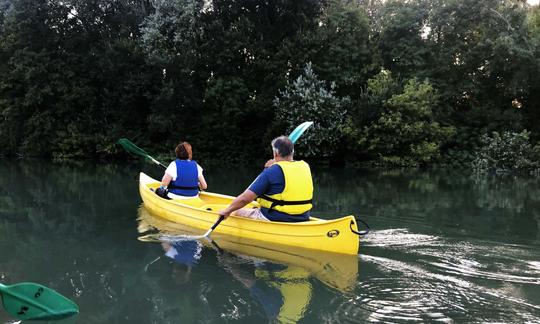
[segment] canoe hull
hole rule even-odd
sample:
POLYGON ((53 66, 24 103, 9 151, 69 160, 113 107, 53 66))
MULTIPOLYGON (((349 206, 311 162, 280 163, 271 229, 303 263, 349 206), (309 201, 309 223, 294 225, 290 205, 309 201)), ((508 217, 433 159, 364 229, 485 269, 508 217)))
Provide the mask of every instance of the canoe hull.
MULTIPOLYGON (((287 246, 291 246, 336 253, 351 254, 358 254, 359 238, 352 230, 358 231, 354 216, 347 216, 333 220, 325 220, 314 218, 307 222, 294 223, 272 222, 248 219, 234 216, 230 216, 215 229, 214 233, 222 234, 264 242, 272 242, 287 246)), ((205 192, 201 192, 200 198, 186 201, 178 200, 166 200, 159 197, 152 191, 160 185, 158 181, 140 172, 139 190, 146 209, 153 214, 173 222, 182 224, 206 232, 219 217, 217 212, 226 207, 235 197, 205 192)), ((257 208, 258 204, 252 203, 246 208, 257 208)))

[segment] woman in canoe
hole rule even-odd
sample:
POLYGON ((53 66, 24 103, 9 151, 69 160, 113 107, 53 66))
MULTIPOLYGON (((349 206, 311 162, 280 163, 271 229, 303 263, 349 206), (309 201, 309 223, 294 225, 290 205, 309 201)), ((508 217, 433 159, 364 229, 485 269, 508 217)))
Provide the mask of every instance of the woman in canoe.
POLYGON ((207 184, 203 174, 203 169, 197 162, 192 160, 192 146, 187 142, 182 142, 175 148, 176 160, 171 162, 165 171, 165 173, 162 179, 162 185, 157 192, 161 197, 163 190, 167 186, 167 197, 174 199, 188 199, 197 197, 199 193, 199 189, 207 189, 207 184))
POLYGON ((299 222, 309 220, 312 205, 313 185, 310 168, 306 161, 293 161, 294 146, 291 140, 285 136, 280 136, 271 142, 274 158, 265 164, 265 168, 252 184, 226 208, 218 213, 226 218, 232 213, 237 216, 265 220, 285 222, 299 222), (255 199, 260 205, 261 209, 240 209, 255 199))

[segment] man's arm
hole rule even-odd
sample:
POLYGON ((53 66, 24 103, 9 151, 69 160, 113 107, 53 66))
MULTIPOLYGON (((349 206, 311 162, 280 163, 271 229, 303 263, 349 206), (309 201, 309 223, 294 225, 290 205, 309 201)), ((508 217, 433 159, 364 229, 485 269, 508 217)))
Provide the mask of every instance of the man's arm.
POLYGON ((219 211, 218 214, 224 216, 225 219, 233 212, 239 209, 240 209, 251 202, 257 198, 257 194, 250 190, 251 189, 246 189, 242 194, 235 198, 229 206, 223 210, 219 211))

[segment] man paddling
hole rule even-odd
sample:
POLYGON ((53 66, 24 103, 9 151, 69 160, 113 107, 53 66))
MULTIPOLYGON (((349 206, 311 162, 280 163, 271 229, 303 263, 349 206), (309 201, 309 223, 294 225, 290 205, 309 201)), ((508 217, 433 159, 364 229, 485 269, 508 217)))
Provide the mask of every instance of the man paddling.
POLYGON ((232 213, 237 216, 255 219, 286 222, 299 222, 308 220, 310 216, 310 211, 312 207, 313 185, 310 168, 306 161, 293 161, 294 146, 291 140, 285 136, 280 136, 271 142, 274 158, 265 164, 265 169, 258 176, 251 185, 226 208, 218 213, 226 218, 232 213), (261 209, 240 209, 256 199, 260 205, 261 209))

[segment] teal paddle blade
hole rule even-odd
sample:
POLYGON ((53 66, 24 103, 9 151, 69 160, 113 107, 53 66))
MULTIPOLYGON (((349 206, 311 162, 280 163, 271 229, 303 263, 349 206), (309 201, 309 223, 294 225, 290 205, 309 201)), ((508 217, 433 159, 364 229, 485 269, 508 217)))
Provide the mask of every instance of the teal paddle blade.
POLYGON ((128 139, 126 138, 122 138, 118 140, 118 144, 119 144, 127 151, 134 154, 141 156, 150 161, 165 168, 167 168, 162 164, 156 160, 152 157, 144 150, 136 145, 128 139))
POLYGON ((140 148, 128 139, 124 138, 122 138, 118 140, 118 144, 120 144, 125 150, 134 154, 139 155, 148 159, 149 155, 147 152, 140 148))
POLYGON ((22 320, 52 320, 65 318, 75 315, 79 313, 79 307, 74 302, 55 291, 49 288, 39 284, 25 282, 27 283, 20 283, 8 286, 0 284, 0 292, 5 310, 13 317, 22 320))
POLYGON ((304 122, 298 126, 290 133, 289 138, 293 143, 294 144, 298 139, 313 123, 314 122, 304 122))

